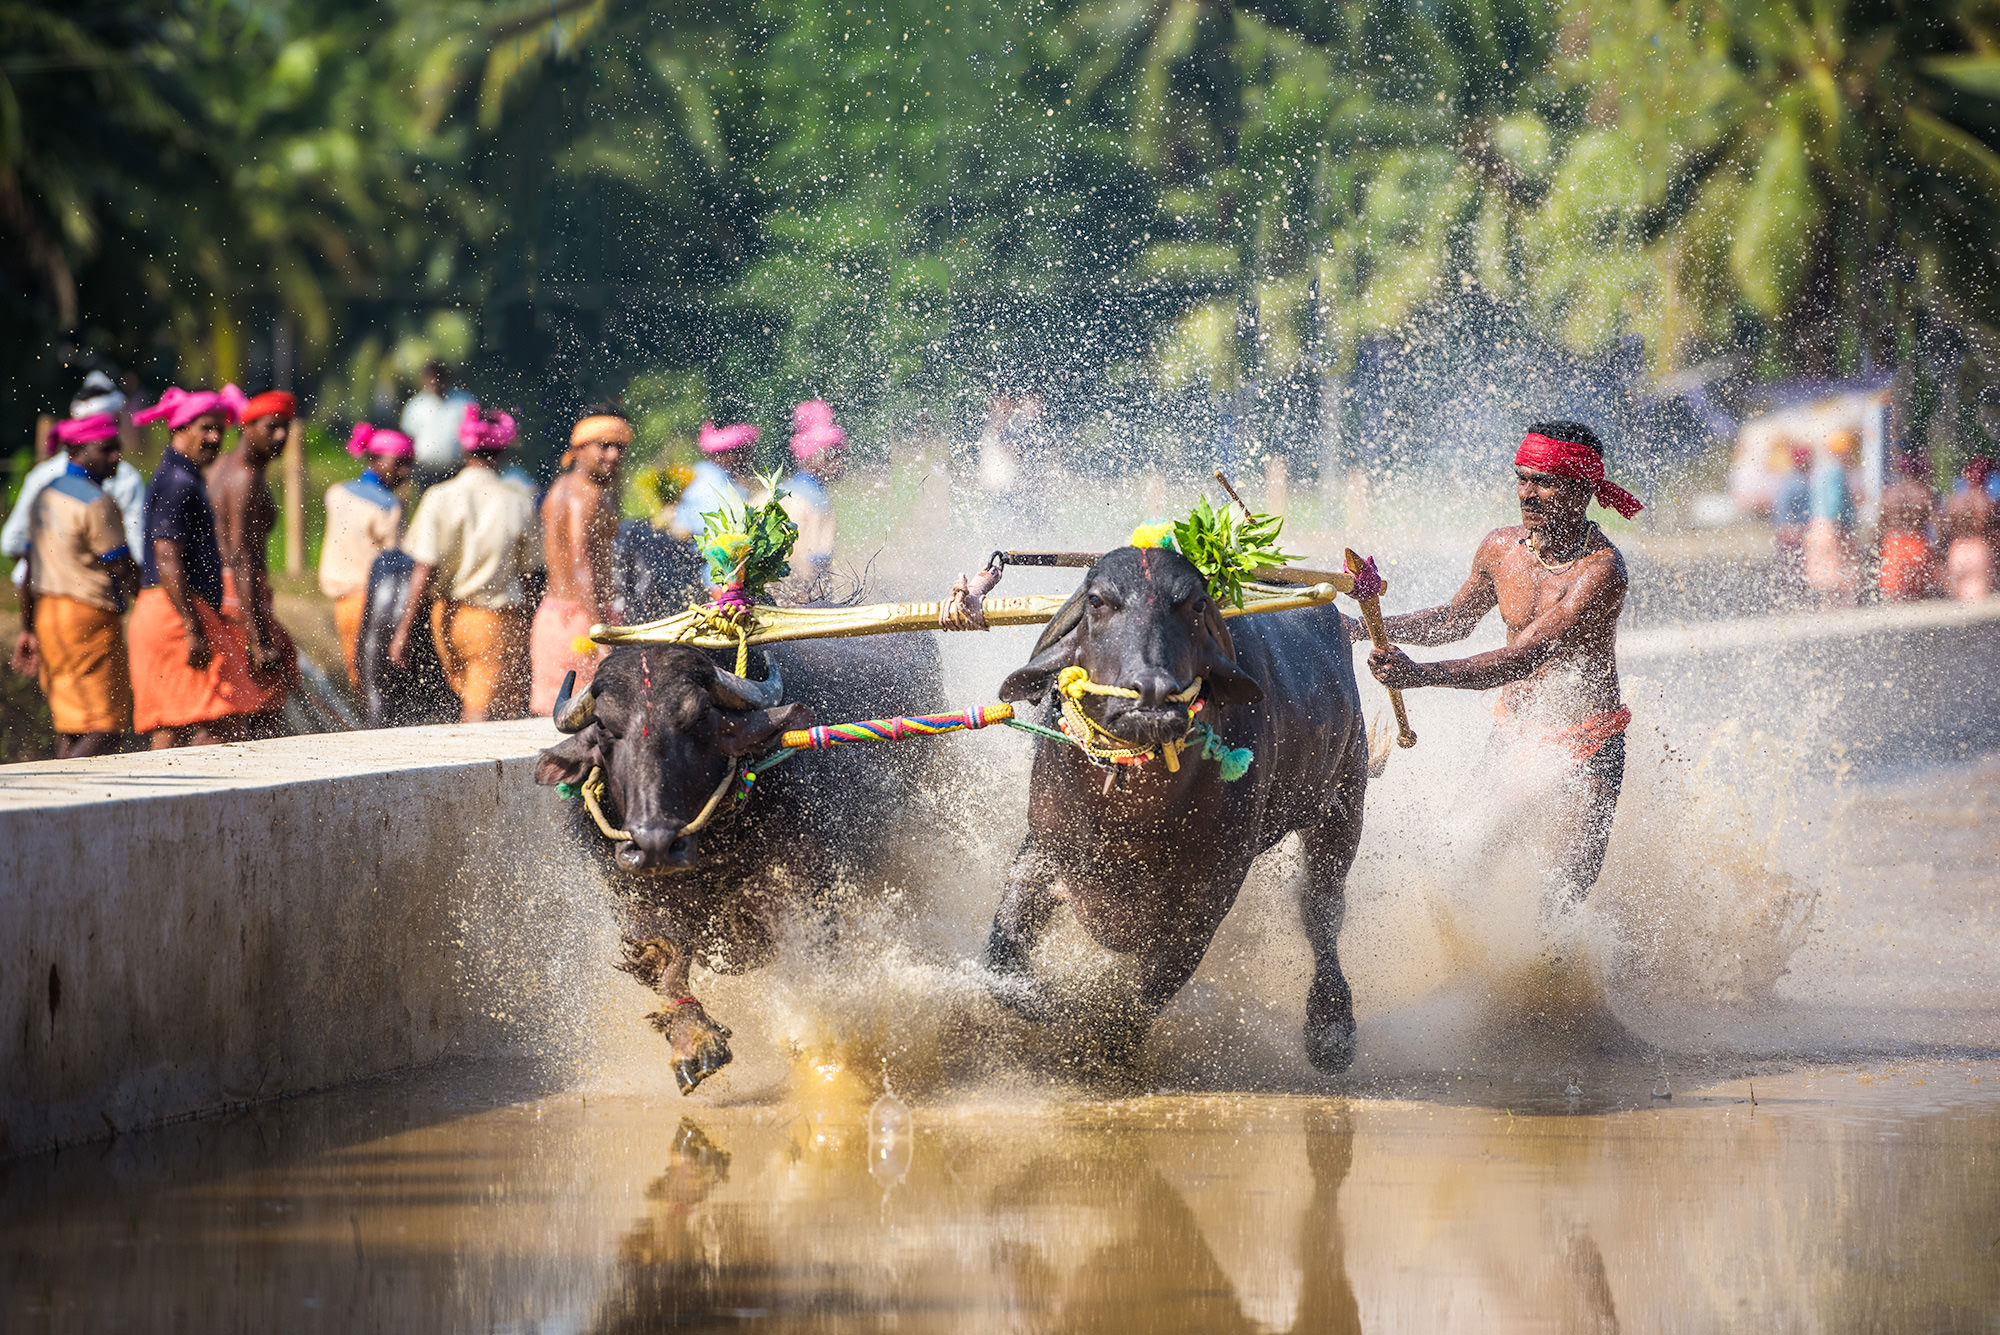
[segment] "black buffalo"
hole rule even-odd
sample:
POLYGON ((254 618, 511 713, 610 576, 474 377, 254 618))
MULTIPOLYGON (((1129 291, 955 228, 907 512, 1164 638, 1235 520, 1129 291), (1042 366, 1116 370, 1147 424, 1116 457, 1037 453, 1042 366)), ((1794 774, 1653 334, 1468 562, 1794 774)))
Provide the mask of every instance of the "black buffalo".
POLYGON ((1336 954, 1348 876, 1361 833, 1368 753, 1346 623, 1331 606, 1252 616, 1225 624, 1195 567, 1175 552, 1127 547, 1103 555, 1045 631, 1029 663, 1009 676, 1000 691, 1005 700, 1041 700, 1064 667, 1082 666, 1095 683, 1137 690, 1138 699, 1087 695, 1083 709, 1118 738, 1142 745, 1179 741, 1190 732, 1189 706, 1169 699, 1201 680, 1199 719, 1229 745, 1255 751, 1247 776, 1225 783, 1219 766, 1190 748, 1173 774, 1161 758, 1115 775, 1069 745, 1045 739, 1033 758, 1028 837, 1011 868, 989 936, 986 961, 1003 979, 1000 996, 1033 1013, 1039 1009, 1028 955, 1057 902, 1067 901, 1094 940, 1138 963, 1137 989, 1108 1016, 1114 1053, 1127 1054, 1152 1018, 1191 977, 1237 895, 1253 859, 1294 831, 1302 833, 1304 872, 1301 911, 1316 963, 1306 1005, 1305 1038, 1310 1059, 1324 1071, 1344 1071, 1353 1056, 1352 998, 1336 954))
POLYGON ((381 552, 371 565, 357 647, 356 668, 368 726, 385 727, 454 722, 461 716, 460 702, 450 688, 436 650, 427 618, 412 626, 407 667, 399 667, 388 658, 388 647, 408 598, 415 561, 399 550, 381 552))
POLYGON ((722 669, 708 651, 677 644, 620 647, 605 657, 588 689, 558 702, 554 722, 571 735, 539 757, 537 782, 581 784, 594 768, 603 771, 606 821, 630 840, 612 843, 579 811, 576 826, 599 857, 619 900, 626 969, 660 993, 663 1008, 650 1017, 669 1042, 676 1077, 684 1093, 729 1061, 728 1030, 711 1019, 688 987, 691 963, 734 974, 768 961, 782 918, 801 909, 824 922, 834 917, 836 889, 863 892, 880 880, 881 854, 919 803, 936 746, 924 743, 849 746, 831 754, 806 753, 761 773, 747 799, 735 801, 746 767, 779 749, 781 732, 820 720, 832 722, 933 710, 942 691, 937 649, 931 636, 863 640, 826 640, 774 646, 753 656, 749 679, 722 669))

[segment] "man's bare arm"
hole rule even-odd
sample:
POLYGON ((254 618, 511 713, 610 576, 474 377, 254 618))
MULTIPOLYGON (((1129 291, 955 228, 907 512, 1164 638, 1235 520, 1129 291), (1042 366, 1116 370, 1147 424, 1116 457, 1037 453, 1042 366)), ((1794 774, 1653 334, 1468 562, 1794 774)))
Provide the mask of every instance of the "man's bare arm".
POLYGON ((187 587, 180 542, 172 539, 154 538, 154 553, 159 586, 182 621, 188 644, 187 660, 190 667, 199 670, 208 666, 211 654, 204 627, 195 609, 187 587))
MULTIPOLYGON (((1384 628, 1391 642, 1426 646, 1433 646, 1456 642, 1469 636, 1483 617, 1497 605, 1497 596, 1489 570, 1497 533, 1483 540, 1466 581, 1448 604, 1408 613, 1384 616, 1384 628)), ((1350 642, 1359 642, 1369 638, 1364 625, 1357 621, 1349 625, 1350 642)))
POLYGON ((408 668, 408 641, 418 617, 427 613, 431 599, 436 570, 435 565, 419 562, 414 564, 406 604, 392 637, 388 650, 390 661, 400 668, 408 668))
POLYGON ((218 542, 225 567, 230 571, 238 601, 242 606, 248 652, 252 668, 261 671, 271 665, 270 637, 264 619, 264 565, 253 548, 254 536, 250 519, 253 484, 248 470, 229 470, 213 480, 218 542))
POLYGON ((35 629, 36 600, 35 587, 35 552, 31 543, 24 554, 26 565, 25 577, 19 592, 21 619, 21 627, 11 659, 12 670, 22 676, 38 676, 40 665, 40 651, 35 629))
POLYGON ((142 574, 137 562, 128 552, 109 564, 108 569, 114 586, 128 605, 135 597, 141 588, 142 574))
POLYGON ((1480 690, 1500 686, 1530 676, 1560 647, 1565 638, 1580 627, 1608 619, 1614 621, 1622 604, 1625 576, 1614 552, 1604 551, 1583 568, 1561 600, 1535 617, 1504 647, 1464 658, 1427 663, 1414 662, 1398 650, 1370 654, 1370 667, 1382 684, 1399 689, 1435 686, 1480 690))

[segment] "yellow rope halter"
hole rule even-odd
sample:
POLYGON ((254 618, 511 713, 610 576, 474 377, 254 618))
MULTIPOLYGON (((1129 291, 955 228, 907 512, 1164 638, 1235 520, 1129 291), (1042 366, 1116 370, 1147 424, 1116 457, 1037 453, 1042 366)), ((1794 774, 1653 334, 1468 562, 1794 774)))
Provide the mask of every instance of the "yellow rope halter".
MULTIPOLYGON (((1139 765, 1148 762, 1157 754, 1162 755, 1170 772, 1178 772, 1182 743, 1177 741, 1158 746, 1137 744, 1118 737, 1084 712, 1080 701, 1085 694, 1141 699, 1140 691, 1092 682, 1086 669, 1079 665, 1061 669, 1055 686, 1062 698, 1061 715, 1064 733, 1093 759, 1119 765, 1139 765)), ((1166 698, 1172 703, 1186 703, 1196 699, 1204 682, 1198 677, 1189 687, 1166 698)))
MULTIPOLYGON (((578 790, 587 811, 603 835, 613 842, 633 842, 633 837, 629 831, 612 827, 600 806, 606 786, 601 767, 594 766, 578 790)), ((711 821, 737 776, 737 766, 733 761, 699 814, 679 831, 677 837, 701 832, 711 821)))

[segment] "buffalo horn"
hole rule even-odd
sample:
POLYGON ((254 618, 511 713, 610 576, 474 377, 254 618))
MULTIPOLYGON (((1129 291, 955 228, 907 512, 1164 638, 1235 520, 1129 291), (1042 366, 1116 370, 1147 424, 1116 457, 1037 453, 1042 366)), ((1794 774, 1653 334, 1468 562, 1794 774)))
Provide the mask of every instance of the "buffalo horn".
POLYGON ((726 670, 718 669, 713 693, 717 701, 725 707, 749 710, 767 710, 775 707, 782 701, 783 685, 781 672, 776 662, 769 662, 767 679, 762 682, 753 682, 726 670))
POLYGON ((593 721, 595 708, 594 685, 572 699, 576 673, 571 671, 565 676, 552 712, 552 720, 559 731, 568 734, 576 733, 593 721))

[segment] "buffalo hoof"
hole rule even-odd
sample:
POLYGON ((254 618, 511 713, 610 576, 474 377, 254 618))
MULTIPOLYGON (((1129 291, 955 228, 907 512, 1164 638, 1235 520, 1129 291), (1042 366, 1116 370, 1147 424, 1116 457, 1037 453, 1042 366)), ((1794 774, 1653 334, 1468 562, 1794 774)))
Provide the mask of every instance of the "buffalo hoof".
POLYGON ((1309 1024, 1305 1031, 1305 1040, 1309 1058, 1316 1069, 1325 1074, 1336 1075, 1346 1072, 1351 1065, 1355 1054, 1355 1026, 1350 1018, 1343 1023, 1309 1024))
POLYGON ((1031 1022, 1046 1023, 1052 1019, 1052 1013, 1044 988, 1032 977, 1025 974, 999 973, 989 980, 988 990, 993 999, 1006 1009, 1031 1022))
POLYGON ((731 1031, 710 1019, 697 1001, 668 1011, 652 1013, 647 1019, 667 1038, 672 1056, 672 1069, 682 1095, 690 1093, 704 1080, 730 1063, 732 1056, 728 1043, 731 1031))

